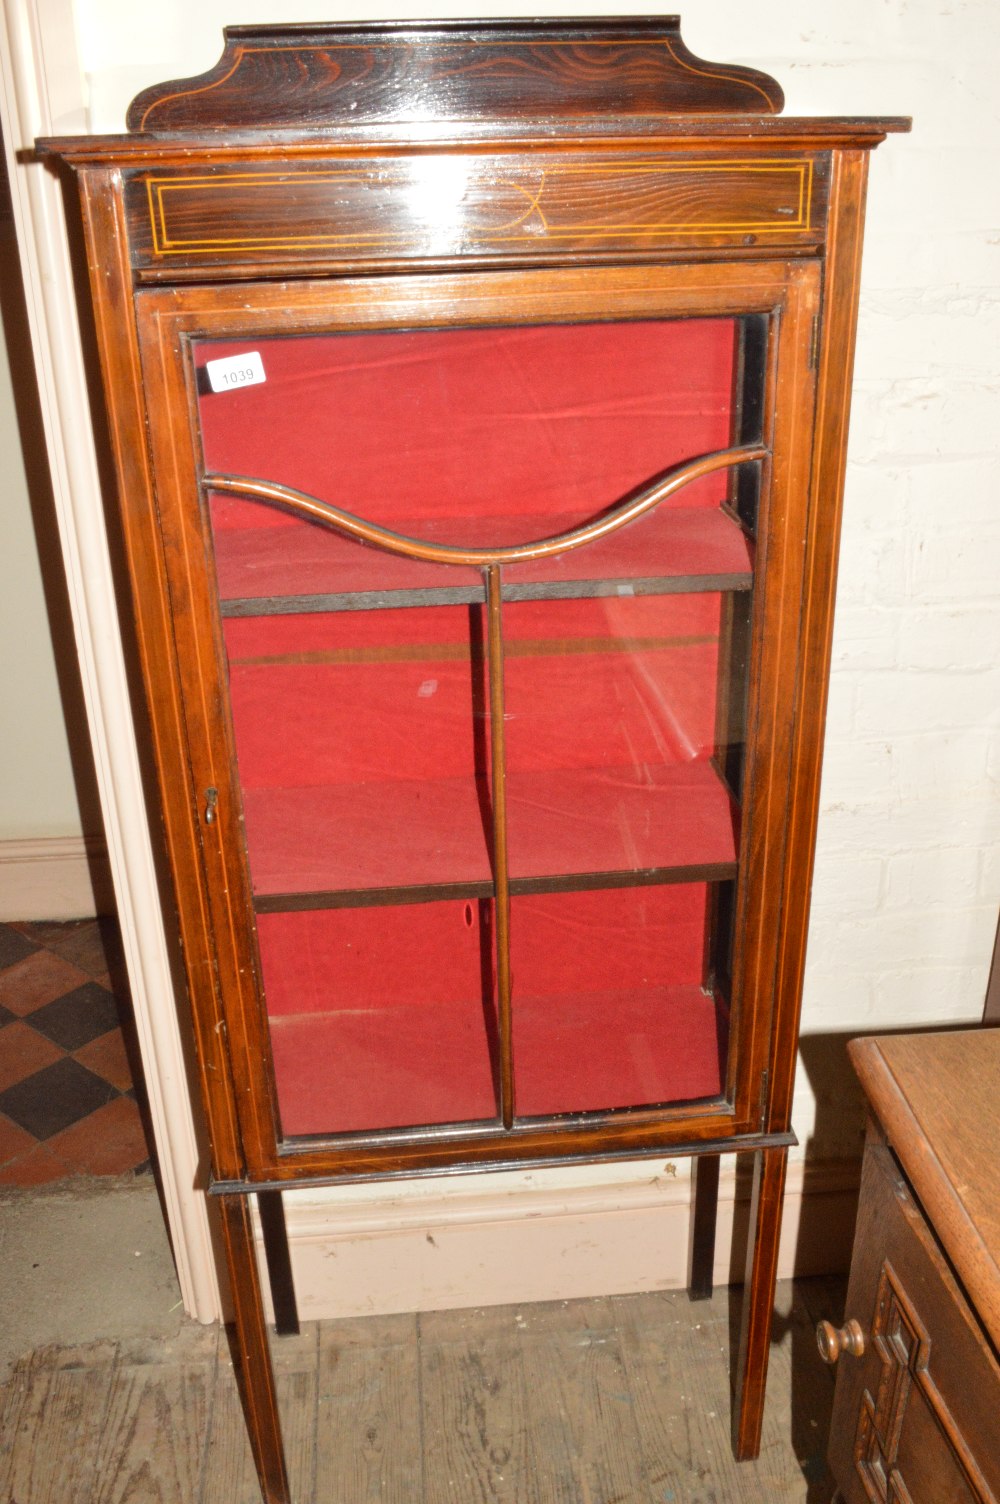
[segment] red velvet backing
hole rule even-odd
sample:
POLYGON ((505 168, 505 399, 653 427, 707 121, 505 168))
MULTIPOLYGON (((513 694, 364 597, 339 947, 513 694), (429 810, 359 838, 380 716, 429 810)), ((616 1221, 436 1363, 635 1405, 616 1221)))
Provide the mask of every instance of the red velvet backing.
MULTIPOLYGON (((403 533, 460 544, 511 544, 574 528, 676 463, 730 443, 735 326, 731 320, 347 334, 199 346, 196 361, 260 349, 266 383, 200 399, 206 468, 285 482, 403 533)), ((727 483, 720 474, 688 488, 629 531, 561 558, 504 570, 506 581, 620 580, 619 593, 596 599, 504 605, 510 868, 513 878, 733 862, 735 811, 709 764, 714 737, 720 597, 702 594, 631 597, 630 579, 747 573, 752 561, 741 531, 719 508, 727 483)), ((489 727, 482 608, 468 606, 231 618, 224 623, 253 888, 259 894, 490 881, 489 727)), ((457 901, 259 915, 258 930, 283 1129, 290 1136, 496 1117, 496 1053, 490 903, 457 901)), ((714 1096, 724 1077, 724 1022, 702 990, 707 889, 695 884, 515 897, 511 910, 517 1112, 536 1115, 714 1096)), ((401 561, 266 505, 215 495, 210 510, 223 599, 481 584, 479 571, 401 561)))
MULTIPOLYGON (((458 901, 388 908, 262 915, 258 923, 283 1128, 290 1136, 495 1118, 495 1013, 490 906, 458 901)), ((724 1079, 724 1020, 701 988, 706 889, 698 884, 522 897, 511 903, 515 1080, 518 1114, 533 1115, 648 1104, 717 1095, 724 1079)))
MULTIPOLYGON (((233 713, 253 883, 259 894, 487 880, 490 875, 487 694, 484 665, 469 636, 470 607, 237 619, 226 622, 233 713)), ((511 873, 517 877, 724 862, 734 859, 733 817, 728 798, 709 766, 713 737, 719 597, 700 595, 524 603, 505 606, 505 700, 511 873)))
MULTIPOLYGON (((722 319, 322 335, 199 345, 195 362, 259 349, 267 378, 263 384, 201 397, 203 451, 207 469, 278 480, 376 521, 426 517, 454 518, 458 543, 470 518, 543 513, 582 521, 671 465, 729 444, 735 323, 722 319)), ((725 481, 716 476, 685 491, 682 505, 714 505, 724 493, 725 481)), ((270 526, 287 526, 279 512, 271 513, 270 526)), ((227 525, 223 506, 215 526, 227 525)))
MULTIPOLYGON (((462 587, 483 591, 481 571, 471 567, 423 563, 364 546, 324 525, 297 519, 267 504, 214 493, 211 500, 219 591, 223 600, 462 587)), ((621 594, 628 595, 628 580, 706 575, 748 575, 753 567, 751 545, 736 523, 717 507, 661 505, 637 522, 598 541, 548 559, 504 567, 504 580, 513 585, 544 581, 621 580, 621 594)), ((434 542, 461 542, 470 547, 531 542, 554 536, 579 519, 549 514, 527 517, 442 519, 400 518, 393 528, 407 536, 434 542)))

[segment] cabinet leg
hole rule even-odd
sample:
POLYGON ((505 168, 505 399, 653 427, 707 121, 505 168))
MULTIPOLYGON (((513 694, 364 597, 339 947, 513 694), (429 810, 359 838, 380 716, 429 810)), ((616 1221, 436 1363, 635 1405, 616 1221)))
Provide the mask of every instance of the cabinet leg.
POLYGON ((712 1297, 720 1164, 720 1155, 699 1155, 693 1162, 694 1195, 689 1256, 689 1298, 694 1301, 708 1299, 712 1297))
POLYGON ((749 1239, 743 1296, 740 1341, 734 1390, 733 1431, 733 1452, 738 1461, 754 1459, 759 1455, 774 1300, 778 1249, 787 1158, 787 1148, 758 1151, 755 1156, 749 1239))
POLYGON ((275 1383, 268 1342, 248 1201, 243 1195, 224 1195, 219 1198, 234 1312, 240 1392, 254 1460, 265 1504, 291 1504, 276 1397, 275 1383))
POLYGON ((282 1197, 281 1191, 259 1191, 257 1195, 276 1331, 279 1336, 298 1335, 300 1330, 282 1197))

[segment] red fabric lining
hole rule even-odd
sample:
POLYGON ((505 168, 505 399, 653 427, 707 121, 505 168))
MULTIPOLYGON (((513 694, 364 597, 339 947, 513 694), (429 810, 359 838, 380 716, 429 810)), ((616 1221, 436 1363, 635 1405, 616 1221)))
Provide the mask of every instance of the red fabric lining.
MULTIPOLYGON (((490 1060, 496 1058, 491 921, 491 905, 456 903, 259 916, 258 928, 284 1132, 293 1135, 493 1118, 497 1108, 490 1060)), ((589 1110, 715 1096, 724 1078, 724 1021, 700 988, 707 890, 701 885, 515 898, 511 915, 516 1096, 519 1116, 589 1110)))
MULTIPOLYGON (((272 1022, 272 1045, 283 1134, 291 1137, 497 1118, 497 1109, 483 1031, 471 1006, 435 1010, 432 1036, 425 1015, 409 1009, 390 1016, 373 1011, 289 1016, 272 1022)), ((575 995, 555 1008, 550 1000, 526 1000, 519 1015, 516 1096, 519 1117, 693 1100, 720 1094, 724 1079, 720 1066, 720 1022, 715 1004, 696 986, 673 986, 631 995, 575 995)))
POLYGON ((272 1044, 282 1130, 286 1136, 341 1132, 493 1118, 497 1112, 481 1011, 474 1002, 459 1006, 435 1010, 433 1038, 429 1037, 427 1015, 410 1009, 387 1015, 374 1010, 292 1016, 272 1022, 272 1044))
POLYGON ((575 993, 562 999, 524 999, 515 1022, 515 1100, 518 1117, 678 1102, 719 1095, 723 1080, 720 1064, 720 1023, 715 1002, 698 987, 676 985, 630 993, 575 993))
MULTIPOLYGON (((254 888, 257 895, 490 880, 490 863, 482 811, 485 794, 472 778, 245 791, 244 808, 254 888)), ((508 819, 511 875, 518 878, 552 874, 625 871, 734 861, 736 814, 726 792, 708 763, 697 761, 678 766, 513 773, 508 777, 508 819)))
MULTIPOLYGON (((431 608, 389 613, 346 613, 229 621, 225 628, 241 781, 246 788, 469 776, 485 770, 486 668, 469 642, 469 608, 431 608)), ((625 765, 685 760, 709 754, 713 747, 719 598, 715 595, 510 604, 504 608, 506 714, 511 769, 625 765)))
MULTIPOLYGON (((199 400, 207 468, 277 480, 398 530, 460 544, 522 542, 574 528, 674 464, 730 443, 735 324, 731 319, 351 334, 198 346, 197 362, 260 348, 267 382, 199 400)), ((740 530, 717 509, 727 481, 719 474, 694 485, 623 534, 555 560, 510 569, 509 580, 621 578, 624 598, 505 607, 510 859, 514 877, 734 861, 734 809, 711 769, 719 597, 626 598, 630 577, 745 572, 751 562, 740 530), (683 644, 634 643, 621 653, 576 649, 587 638, 691 638, 683 644)), ((471 614, 464 608, 226 621, 234 721, 254 885, 258 893, 489 880, 484 665, 467 654, 471 614), (250 663, 282 656, 313 661, 250 663)), ((491 1062, 492 964, 481 927, 488 905, 455 903, 259 916, 258 929, 283 1126, 289 1136, 495 1117, 491 1062)), ((690 885, 515 898, 511 920, 519 1113, 557 1112, 714 1095, 722 1082, 715 1005, 701 993, 706 889, 690 885)), ((479 572, 399 561, 267 506, 215 496, 210 510, 222 597, 334 593, 480 582, 479 572)))
MULTIPOLYGON (((483 585, 478 568, 430 564, 395 556, 378 548, 365 546, 330 527, 291 516, 265 503, 213 495, 211 503, 219 589, 222 600, 483 585), (259 523, 258 514, 279 519, 279 525, 259 523)), ((607 579, 672 578, 691 575, 748 574, 752 569, 751 545, 737 524, 716 507, 673 507, 663 503, 645 517, 604 539, 549 559, 504 567, 504 579, 510 583, 607 579)), ((426 541, 458 543, 468 546, 496 546, 537 541, 566 530, 575 520, 552 515, 532 517, 440 519, 403 518, 393 522, 394 530, 426 541)))
MULTIPOLYGON (((402 517, 461 517, 542 513, 583 521, 673 464, 730 443, 735 321, 712 319, 505 328, 351 333, 198 345, 196 362, 259 349, 267 378, 263 384, 200 397, 204 458, 208 469, 280 481, 384 524, 402 517)), ((716 504, 725 482, 712 476, 685 491, 684 505, 716 504)))
MULTIPOLYGON (((450 1006, 483 993, 483 955, 492 956, 492 901, 455 899, 430 903, 262 914, 257 921, 269 1013, 284 1015, 367 1006, 383 1011, 406 1007, 450 1006)), ((516 993, 544 994, 624 988, 636 990, 670 981, 702 981, 706 892, 704 884, 677 884, 644 888, 517 896, 512 901, 512 959, 516 993)))
POLYGON ((483 947, 491 951, 488 933, 484 940, 481 911, 491 912, 492 900, 452 900, 423 904, 321 910, 257 915, 257 926, 269 1015, 282 1016, 368 1007, 383 1012, 416 1007, 424 1010, 460 1006, 483 995, 483 947))

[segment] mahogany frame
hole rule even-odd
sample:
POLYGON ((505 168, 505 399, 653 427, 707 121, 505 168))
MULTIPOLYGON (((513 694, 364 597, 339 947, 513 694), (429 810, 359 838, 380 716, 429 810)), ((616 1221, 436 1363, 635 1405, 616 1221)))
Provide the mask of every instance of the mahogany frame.
MULTIPOLYGON (((266 1197, 269 1263, 288 1266, 277 1192, 293 1184, 659 1153, 698 1155, 692 1295, 709 1292, 719 1153, 753 1152, 754 1184, 734 1422, 736 1456, 758 1453, 791 1106, 823 731, 868 151, 904 121, 780 120, 781 89, 764 75, 695 60, 682 46, 675 17, 645 21, 489 23, 230 29, 224 60, 206 77, 146 91, 129 114, 135 135, 41 143, 77 172, 125 548, 211 1148, 212 1185, 221 1206, 253 1454, 267 1504, 288 1504, 289 1495, 247 1195, 266 1197), (559 1126, 500 1127, 487 1133, 420 1132, 281 1145, 253 938, 211 553, 200 506, 200 475, 189 340, 282 331, 697 315, 765 314, 771 322, 759 583, 754 599, 751 697, 734 991, 744 1002, 724 1100, 559 1126), (429 210, 419 191, 440 164, 463 175, 468 191, 429 210), (512 82, 527 62, 531 87, 512 82)), ((496 631, 496 557, 477 559, 486 569, 496 631)))

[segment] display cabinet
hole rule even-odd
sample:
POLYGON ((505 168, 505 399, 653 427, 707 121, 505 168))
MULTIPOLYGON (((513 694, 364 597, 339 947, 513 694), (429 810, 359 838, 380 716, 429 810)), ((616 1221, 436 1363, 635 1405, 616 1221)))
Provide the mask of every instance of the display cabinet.
POLYGON ((280 1327, 294 1326, 280 1191, 344 1180, 665 1154, 698 1156, 692 1294, 710 1290, 719 1154, 753 1152, 755 1185, 734 1431, 737 1455, 755 1456, 759 1441, 807 917, 868 150, 904 121, 780 119, 781 91, 766 75, 693 58, 673 17, 639 21, 450 23, 229 29, 222 62, 204 77, 150 89, 132 104, 129 135, 42 143, 77 172, 136 627, 211 1142, 211 1184, 225 1228, 252 1444, 266 1499, 288 1499, 247 1197, 259 1195, 280 1327))

